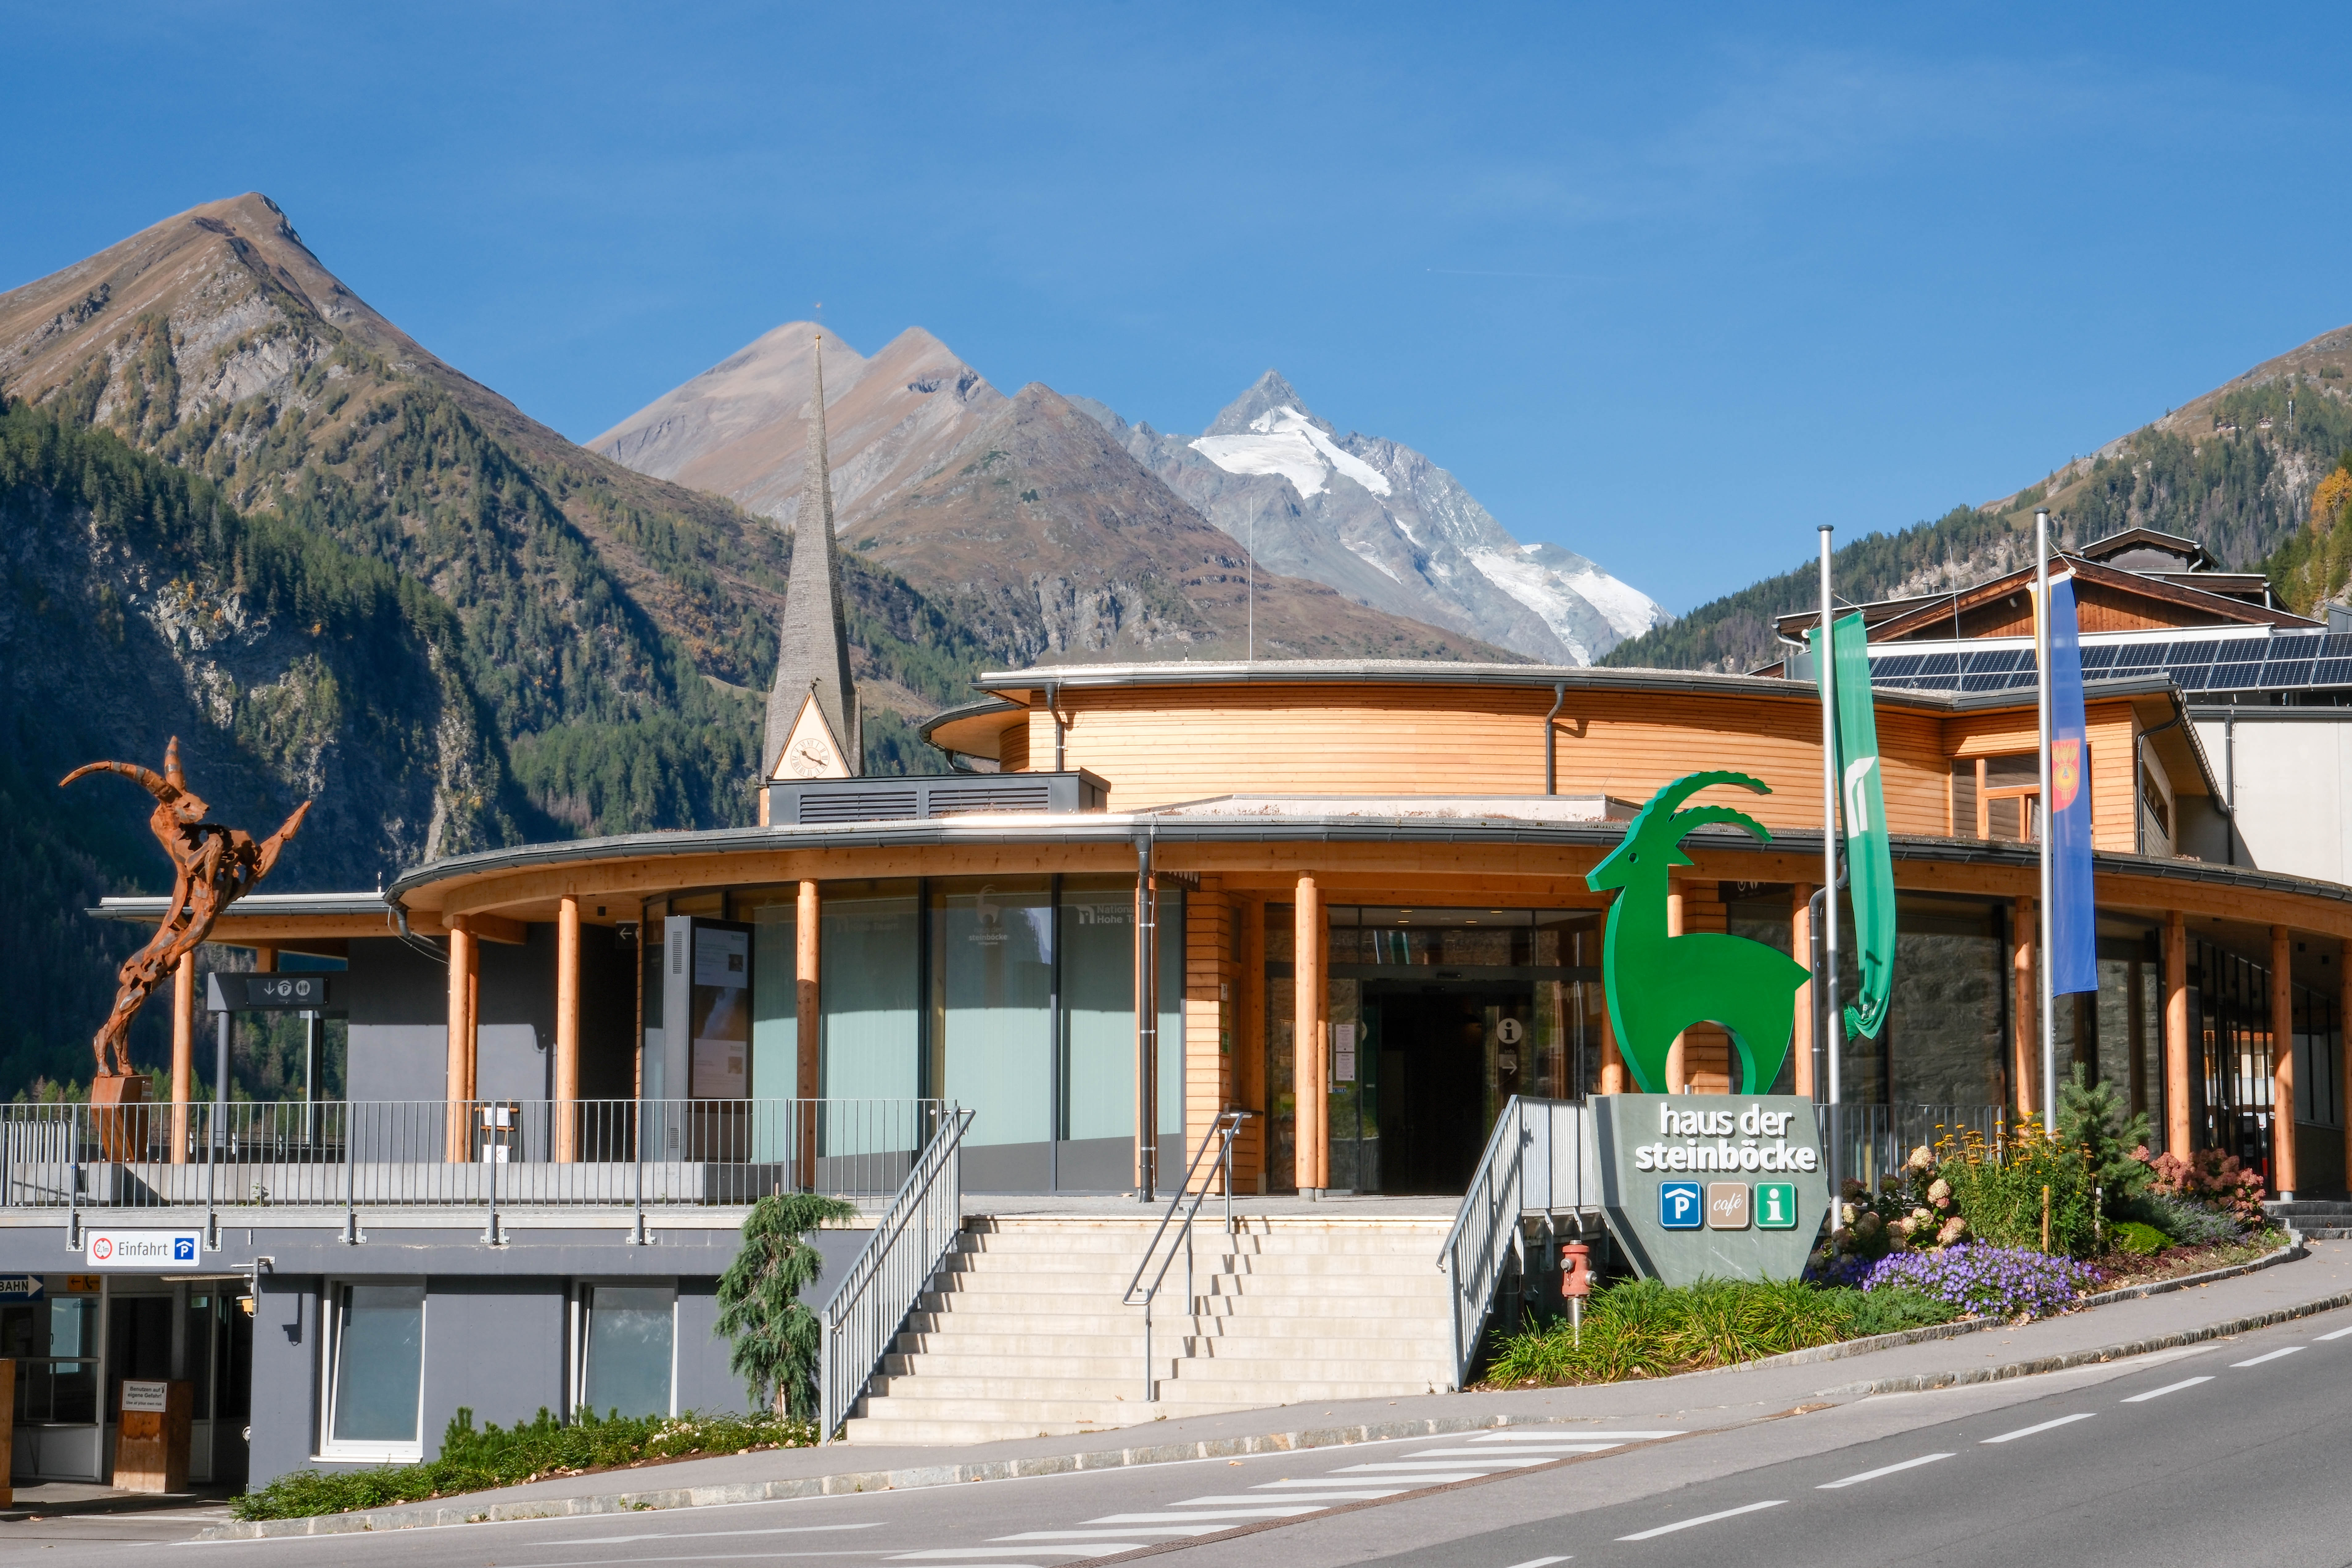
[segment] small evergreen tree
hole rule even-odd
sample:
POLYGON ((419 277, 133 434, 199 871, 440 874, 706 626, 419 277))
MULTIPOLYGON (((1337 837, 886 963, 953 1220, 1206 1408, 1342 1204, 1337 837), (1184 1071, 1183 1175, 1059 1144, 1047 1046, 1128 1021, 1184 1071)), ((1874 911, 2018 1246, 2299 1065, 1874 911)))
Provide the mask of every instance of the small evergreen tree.
POLYGON ((2154 1177, 2147 1164, 2136 1157, 2136 1152, 2145 1146, 2149 1137, 2149 1120, 2145 1110, 2126 1118, 2122 1100, 2111 1082, 2090 1083, 2084 1064, 2077 1062, 2059 1091, 2058 1131, 2062 1142, 2084 1149, 2090 1171, 2102 1190, 2105 1207, 2112 1213, 2147 1188, 2154 1177))
POLYGON ((754 1408, 765 1406, 796 1417, 812 1418, 817 1412, 816 1384, 821 1332, 816 1314, 799 1300, 799 1293, 820 1278, 823 1258, 806 1235, 827 1222, 855 1217, 856 1207, 846 1201, 809 1193, 765 1196, 754 1205, 742 1227, 743 1246, 719 1283, 719 1315, 715 1331, 731 1340, 730 1371, 746 1379, 748 1395, 754 1408))

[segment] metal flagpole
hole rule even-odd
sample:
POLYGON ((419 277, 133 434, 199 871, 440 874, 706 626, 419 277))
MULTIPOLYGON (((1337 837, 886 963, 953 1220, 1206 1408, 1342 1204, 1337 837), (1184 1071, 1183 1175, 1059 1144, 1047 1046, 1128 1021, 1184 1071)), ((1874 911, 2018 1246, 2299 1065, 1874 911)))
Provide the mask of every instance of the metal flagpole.
POLYGON ((2045 1135, 2054 1137, 2056 1123, 2053 944, 2053 939, 2052 836, 2051 721, 2052 694, 2047 510, 2036 510, 2037 564, 2036 580, 2035 653, 2037 668, 2040 795, 2036 803, 2041 905, 2038 999, 2040 1008, 2043 1095, 2041 1108, 2045 1135))
MULTIPOLYGON (((1815 647, 1822 704, 1824 853, 1823 944, 1825 975, 1817 984, 1823 1004, 1822 1038, 1825 1050, 1827 1103, 1834 1108, 1840 1101, 1840 1040, 1842 1023, 1838 988, 1839 961, 1838 884, 1839 880, 1838 802, 1839 792, 1832 621, 1832 556, 1833 528, 1820 526, 1820 635, 1815 647)), ((1843 1179, 1839 1113, 1833 1109, 1831 1113, 1830 1161, 1833 1203, 1843 1200, 1837 1194, 1843 1179)))

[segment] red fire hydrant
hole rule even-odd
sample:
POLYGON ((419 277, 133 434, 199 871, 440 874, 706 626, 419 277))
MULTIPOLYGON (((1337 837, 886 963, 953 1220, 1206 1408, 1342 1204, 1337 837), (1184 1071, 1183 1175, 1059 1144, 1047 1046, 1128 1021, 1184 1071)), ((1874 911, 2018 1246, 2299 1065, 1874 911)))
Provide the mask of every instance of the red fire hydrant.
POLYGON ((1580 1346, 1580 1324, 1582 1305, 1591 1289, 1591 1252, 1590 1245, 1580 1242, 1564 1243, 1561 1248, 1561 1289, 1570 1312, 1573 1342, 1580 1346))

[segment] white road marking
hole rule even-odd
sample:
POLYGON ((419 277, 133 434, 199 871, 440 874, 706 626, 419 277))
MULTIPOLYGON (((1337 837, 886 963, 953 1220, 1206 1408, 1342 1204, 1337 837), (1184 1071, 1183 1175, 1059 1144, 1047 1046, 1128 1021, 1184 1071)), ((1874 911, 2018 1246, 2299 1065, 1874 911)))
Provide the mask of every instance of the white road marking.
POLYGON ((1705 1524, 1782 1505, 1788 1500, 1770 1500, 1672 1523, 1647 1531, 1618 1538, 1622 1542, 1643 1541, 1705 1524))
MULTIPOLYGON (((1286 1493, 1286 1498, 1302 1500, 1375 1500, 1401 1495, 1415 1488, 1391 1487, 1369 1489, 1293 1491, 1286 1493)), ((1182 1500, 1175 1507, 1256 1504, 1266 1500, 1246 1494, 1219 1494, 1182 1500)), ((1417 1486, 1420 1478, 1413 1478, 1417 1486)))
MULTIPOLYGON (((1348 1477, 1348 1473, 1325 1478, 1317 1481, 1265 1481, 1248 1489, 1257 1494, 1259 1490, 1285 1490, 1300 1486, 1339 1486, 1349 1481, 1412 1481, 1416 1490, 1423 1486, 1444 1486, 1451 1481, 1474 1481, 1495 1472, 1474 1465, 1457 1465, 1452 1469, 1434 1469, 1403 1477, 1348 1477)), ((1496 1465, 1493 1469, 1510 1469, 1510 1465, 1496 1465)), ((305 1536, 290 1540, 309 1540, 305 1536)))
POLYGON ((1489 1455, 1482 1455, 1475 1467, 1457 1459, 1402 1460, 1372 1463, 1346 1467, 1333 1474, 1479 1469, 1517 1468, 1548 1462, 1542 1455, 1529 1456, 1516 1452, 1498 1452, 1489 1455))
POLYGON ((2292 1345, 2243 1361, 2230 1364, 2239 1368, 2254 1366, 2299 1352, 2307 1347, 2300 1345, 2292 1345))
MULTIPOLYGON (((967 1560, 995 1559, 1037 1556, 1089 1556, 1140 1548, 1152 1542, 1105 1542, 1080 1547, 971 1548, 929 1550, 898 1554, 890 1561, 918 1560, 946 1563, 967 1560)), ((1024 1568, 1017 1563, 992 1564, 992 1568, 1024 1568)))
POLYGON ((2175 1392, 2213 1380, 2210 1375, 2200 1375, 2154 1389, 2126 1398, 2122 1403, 2142 1403, 2175 1392))
POLYGON ((990 1539, 996 1542, 1077 1541, 1099 1542, 1120 1534, 1142 1534, 1181 1537, 1219 1532, 1234 1527, 1229 1523, 1211 1522, 1188 1527, 1157 1526, 1139 1531, 1131 1525, 1113 1529, 1045 1531, 1023 1532, 990 1539))
POLYGON ((1486 1433, 1472 1437, 1470 1441, 1483 1443, 1562 1442, 1606 1441, 1612 1443, 1651 1440, 1684 1435, 1681 1430, 1622 1431, 1568 1431, 1559 1430, 1533 1431, 1519 1430, 1486 1433))
MULTIPOLYGON (((1412 1489, 1467 1479, 1478 1479, 1490 1472, 1477 1468, 1464 1468, 1456 1470, 1399 1476, 1367 1477, 1362 1479, 1367 1485, 1381 1480, 1412 1481, 1412 1489)), ((1347 1478, 1328 1476, 1320 1479, 1284 1479, 1270 1483, 1262 1483, 1251 1489, 1290 1489, 1324 1487, 1346 1483, 1347 1478)))
POLYGON ((1455 1447, 1418 1450, 1410 1457, 1417 1459, 1442 1456, 1459 1457, 1475 1457, 1484 1459, 1496 1458, 1505 1454, 1515 1456, 1535 1454, 1551 1456, 1568 1456, 1608 1451, 1620 1446, 1609 1443, 1549 1446, 1539 1448, 1530 1446, 1504 1450, 1493 1448, 1455 1447))
POLYGON ((1297 1517, 1326 1510, 1320 1504, 1309 1504, 1296 1506, 1280 1505, 1279 1500, 1262 1500, 1278 1505, 1214 1510, 1198 1510, 1191 1512, 1138 1512, 1109 1515, 1080 1521, 1091 1525, 1184 1523, 1200 1520, 1245 1520, 1272 1517, 1297 1517))
POLYGON ((1836 1489, 1913 1468, 1953 1457, 1950 1452, 1928 1455, 1858 1474, 1819 1486, 1816 1489, 1836 1489))
MULTIPOLYGON (((531 1568, 610 1568, 615 1562, 635 1564, 701 1563, 736 1561, 771 1562, 790 1559, 862 1557, 871 1558, 890 1556, 888 1549, 795 1552, 759 1552, 678 1555, 571 1560, 547 1563, 534 1563, 531 1568)), ((306 1537, 282 1537, 275 1539, 310 1539, 306 1537)))
POLYGON ((1510 1565, 1510 1568, 1549 1568, 1550 1565, 1571 1561, 1571 1557, 1566 1555, 1537 1557, 1517 1564, 1510 1565))
POLYGON ((2095 1413, 2080 1413, 2063 1416, 2031 1426, 1981 1440, 1984 1444, 1999 1444, 2034 1435, 2082 1420, 2092 1418, 2095 1413))
POLYGON ((881 1521, 863 1523, 701 1531, 656 1531, 636 1534, 572 1540, 561 1543, 569 1546, 617 1543, 679 1538, 708 1539, 722 1537, 863 1530, 881 1527, 881 1521))
POLYGON ((2352 1336, 2352 1326, 2318 1336, 2318 1341, 2330 1342, 2348 1336, 2352 1336))

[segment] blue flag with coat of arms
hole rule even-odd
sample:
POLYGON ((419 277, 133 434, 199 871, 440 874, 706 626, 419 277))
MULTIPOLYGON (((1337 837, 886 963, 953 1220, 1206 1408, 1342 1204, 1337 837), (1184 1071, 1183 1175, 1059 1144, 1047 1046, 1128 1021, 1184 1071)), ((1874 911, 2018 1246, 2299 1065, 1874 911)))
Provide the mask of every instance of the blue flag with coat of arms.
POLYGON ((2044 810, 2052 871, 2052 991, 2054 995, 2098 990, 2093 862, 2092 798, 2077 610, 2071 572, 2050 582, 2046 644, 2051 657, 2047 775, 2050 796, 2044 810))

